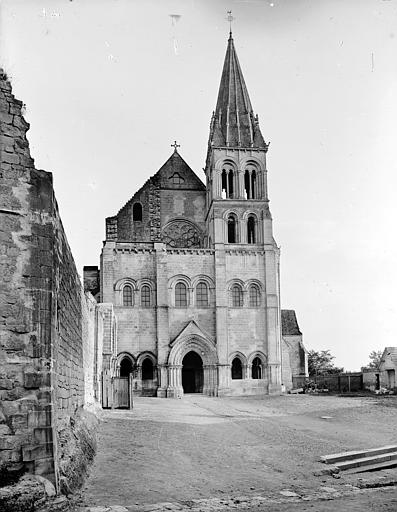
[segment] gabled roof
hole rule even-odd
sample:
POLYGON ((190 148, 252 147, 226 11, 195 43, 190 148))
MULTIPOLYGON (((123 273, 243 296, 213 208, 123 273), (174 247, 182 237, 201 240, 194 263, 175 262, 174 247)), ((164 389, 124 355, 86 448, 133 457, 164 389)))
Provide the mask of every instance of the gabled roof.
POLYGON ((205 191, 205 186, 203 183, 175 149, 173 153, 153 177, 157 182, 160 188, 177 188, 201 190, 205 191))
POLYGON ((230 33, 221 79, 216 108, 211 123, 210 144, 214 146, 229 146, 254 147, 267 149, 267 145, 264 140, 260 131, 258 119, 254 114, 248 92, 233 42, 232 36, 230 33))
POLYGON ((299 328, 298 321, 297 323, 296 315, 294 310, 281 310, 282 335, 300 335, 302 334, 299 328))
POLYGON ((201 337, 214 344, 213 336, 211 336, 205 331, 199 325, 195 320, 191 320, 181 331, 177 336, 170 344, 171 347, 175 345, 178 341, 187 337, 194 337, 195 335, 201 337))
POLYGON ((383 362, 387 359, 385 358, 390 358, 391 360, 397 364, 397 347, 385 347, 385 348, 382 355, 381 362, 383 362))

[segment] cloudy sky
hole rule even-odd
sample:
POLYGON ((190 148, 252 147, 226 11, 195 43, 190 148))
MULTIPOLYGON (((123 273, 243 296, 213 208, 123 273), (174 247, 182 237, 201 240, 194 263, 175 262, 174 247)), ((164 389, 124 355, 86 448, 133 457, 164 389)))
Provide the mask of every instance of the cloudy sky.
POLYGON ((228 35, 227 10, 231 9, 235 18, 233 29, 235 44, 255 112, 259 115, 263 135, 271 144, 268 155, 270 195, 275 237, 282 250, 282 307, 296 309, 307 348, 328 349, 336 356, 335 363, 353 371, 368 361, 369 351, 396 344, 397 296, 396 188, 397 50, 397 0, 53 0, 3 0, 0 4, 0 59, 12 81, 15 95, 26 104, 26 118, 32 124, 28 136, 36 167, 52 172, 61 215, 80 273, 84 265, 98 265, 106 217, 115 214, 151 174, 155 173, 172 152, 171 143, 177 139, 181 154, 202 180, 210 118, 215 105, 228 35))

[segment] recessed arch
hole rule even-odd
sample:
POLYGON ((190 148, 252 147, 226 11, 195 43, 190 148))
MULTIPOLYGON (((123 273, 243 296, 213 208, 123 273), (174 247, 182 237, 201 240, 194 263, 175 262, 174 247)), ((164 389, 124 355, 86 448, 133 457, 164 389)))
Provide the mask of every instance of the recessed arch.
POLYGON ((128 352, 122 352, 117 355, 116 362, 115 367, 116 365, 116 374, 120 376, 127 376, 135 371, 136 365, 136 361, 133 355, 128 352))
POLYGON ((237 166, 234 160, 230 159, 232 158, 219 158, 215 163, 214 167, 216 171, 221 172, 223 167, 228 166, 233 169, 233 171, 237 172, 237 166))
POLYGON ((194 350, 202 359, 204 365, 213 365, 218 363, 218 359, 216 347, 212 341, 196 334, 195 335, 186 337, 179 338, 172 346, 168 358, 168 364, 173 365, 182 365, 182 360, 187 353, 194 350))
POLYGON ((254 351, 256 352, 251 353, 248 359, 248 365, 250 369, 250 378, 257 380, 266 378, 267 358, 264 353, 259 351, 254 351))
POLYGON ((157 364, 157 360, 155 355, 150 351, 145 351, 141 353, 140 353, 137 358, 136 361, 137 366, 142 366, 142 363, 145 358, 150 358, 152 361, 153 365, 155 365, 157 364))
POLYGON ((236 357, 240 359, 243 365, 247 365, 247 359, 245 355, 240 351, 235 351, 229 355, 229 361, 230 365, 231 363, 236 357))
POLYGON ((200 228, 193 222, 185 218, 175 217, 167 222, 163 227, 161 233, 162 239, 170 248, 179 248, 202 247, 203 243, 203 234, 200 228))
POLYGON ((255 351, 251 353, 248 358, 248 364, 252 364, 254 358, 258 357, 262 362, 265 366, 267 363, 267 357, 263 352, 259 351, 255 351))

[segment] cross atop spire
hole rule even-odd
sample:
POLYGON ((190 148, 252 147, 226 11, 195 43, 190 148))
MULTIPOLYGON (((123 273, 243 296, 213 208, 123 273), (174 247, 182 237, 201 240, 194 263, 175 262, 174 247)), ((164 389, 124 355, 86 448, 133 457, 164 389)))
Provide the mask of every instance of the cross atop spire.
POLYGON ((227 11, 228 17, 227 15, 227 20, 229 23, 229 34, 231 38, 232 36, 232 22, 233 22, 235 18, 232 15, 232 11, 230 10, 231 11, 227 11))
POLYGON ((174 144, 171 144, 171 147, 174 147, 174 152, 178 153, 177 148, 181 146, 178 144, 177 145, 177 141, 174 141, 174 144))

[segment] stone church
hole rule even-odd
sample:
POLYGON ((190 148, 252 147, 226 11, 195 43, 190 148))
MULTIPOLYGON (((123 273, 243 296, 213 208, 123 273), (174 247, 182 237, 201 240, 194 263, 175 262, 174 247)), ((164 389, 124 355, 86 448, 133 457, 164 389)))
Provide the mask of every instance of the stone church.
POLYGON ((221 79, 216 107, 212 115, 205 168, 205 185, 181 156, 175 142, 173 153, 162 166, 115 215, 106 219, 106 237, 100 259, 100 267, 84 267, 85 288, 95 295, 105 314, 103 370, 114 376, 131 376, 134 393, 149 396, 178 397, 195 392, 213 396, 281 393, 283 385, 291 388, 293 377, 306 375, 306 352, 302 343, 302 337, 293 311, 282 312, 280 305, 280 252, 273 236, 267 181, 266 157, 268 149, 252 107, 231 34, 230 33, 221 79))

